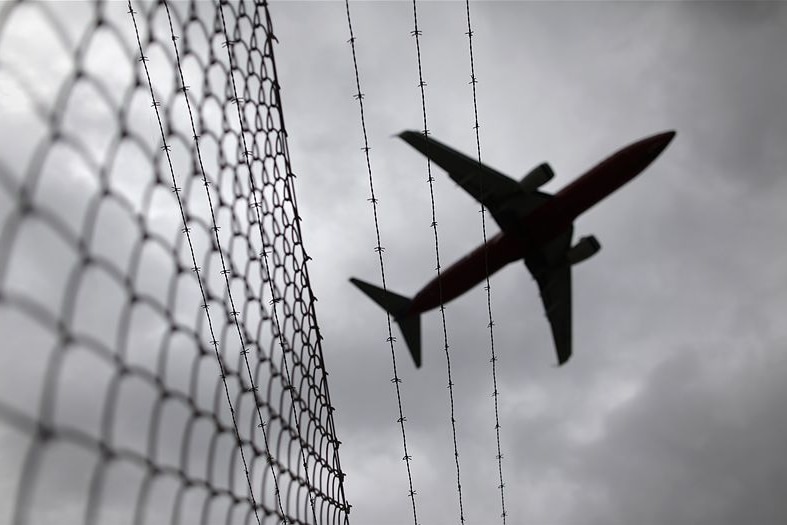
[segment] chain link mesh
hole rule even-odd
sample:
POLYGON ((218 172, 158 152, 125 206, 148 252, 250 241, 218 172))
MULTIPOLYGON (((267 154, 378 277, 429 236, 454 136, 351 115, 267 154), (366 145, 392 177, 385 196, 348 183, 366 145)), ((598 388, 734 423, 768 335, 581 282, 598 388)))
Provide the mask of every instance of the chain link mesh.
POLYGON ((303 247, 273 54, 274 37, 267 5, 260 2, 133 2, 132 10, 123 2, 17 2, 0 4, 0 382, 0 523, 347 523, 348 512, 319 332, 303 247))

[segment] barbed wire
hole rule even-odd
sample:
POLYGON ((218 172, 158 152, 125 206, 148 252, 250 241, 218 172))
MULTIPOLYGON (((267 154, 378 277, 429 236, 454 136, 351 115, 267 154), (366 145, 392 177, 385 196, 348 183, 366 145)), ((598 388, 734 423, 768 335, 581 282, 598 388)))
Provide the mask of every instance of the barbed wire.
POLYGON ((350 507, 346 502, 319 331, 302 242, 273 55, 274 37, 266 2, 158 2, 80 4, 18 1, 0 5, 0 81, 4 118, 0 149, 0 328, 5 337, 0 387, 0 438, 9 454, 0 458, 0 477, 15 490, 0 495, 0 523, 6 508, 11 522, 112 523, 347 523, 350 507))
MULTIPOLYGON (((172 192, 175 194, 183 225, 183 232, 186 237, 193 265, 191 269, 195 274, 201 297, 210 335, 210 342, 215 352, 222 382, 231 416, 232 424, 238 442, 241 442, 236 416, 226 379, 226 375, 209 310, 209 305, 207 295, 200 273, 200 268, 197 262, 188 222, 180 194, 182 189, 178 186, 171 155, 171 147, 167 142, 160 110, 161 103, 156 99, 148 65, 148 58, 144 53, 134 9, 129 0, 128 5, 128 12, 131 16, 139 49, 139 60, 143 65, 152 101, 151 105, 155 113, 161 137, 162 144, 161 148, 166 157, 172 183, 172 192)), ((260 524, 256 500, 254 496, 251 478, 249 474, 248 464, 244 450, 240 446, 239 451, 256 520, 260 524)), ((173 45, 179 65, 180 60, 168 5, 165 0, 164 4, 170 24, 173 45)), ((209 182, 202 171, 204 184, 211 208, 211 215, 214 215, 210 199, 209 182)), ((231 289, 228 285, 228 295, 232 309, 232 316, 237 322, 237 313, 232 302, 231 289)), ((218 250, 222 264, 222 275, 227 278, 226 268, 221 248, 218 250)), ((214 220, 212 229, 214 234, 218 234, 218 229, 214 220)), ((198 135, 194 129, 195 145, 198 145, 198 135)), ((187 91, 184 82, 181 89, 185 95, 187 91)), ((265 438, 266 453, 268 453, 267 436, 265 438)), ((260 415, 260 428, 265 428, 262 424, 263 419, 260 415)), ((201 157, 197 148, 197 154, 201 164, 201 157)), ((245 349, 242 339, 241 335, 241 347, 245 349)), ((275 472, 271 470, 274 478, 276 484, 275 472)), ((277 484, 276 489, 277 498, 279 493, 277 484)), ((253 381, 250 388, 254 391, 253 381)))
MULTIPOLYGON (((454 400, 454 383, 452 377, 452 371, 445 314, 445 306, 443 302, 443 293, 438 231, 438 226, 436 218, 434 189, 431 168, 431 160, 428 155, 428 141, 426 145, 427 165, 427 180, 429 188, 432 220, 431 225, 434 235, 436 266, 439 303, 442 326, 447 375, 450 407, 450 418, 456 477, 460 524, 465 522, 460 471, 460 458, 458 449, 454 400)), ((427 118, 425 91, 426 83, 423 78, 420 42, 421 32, 418 27, 417 7, 416 0, 412 0, 414 29, 411 33, 415 40, 418 71, 420 96, 423 124, 422 132, 426 138, 429 134, 427 118)))
MULTIPOLYGON (((292 381, 286 354, 289 349, 288 343, 284 340, 276 304, 282 300, 276 295, 270 273, 270 267, 266 248, 264 244, 264 233, 262 229, 262 219, 259 212, 261 205, 257 200, 255 184, 249 159, 253 152, 248 149, 246 138, 247 128, 243 127, 245 122, 240 107, 242 102, 238 95, 237 86, 234 76, 230 76, 234 100, 240 124, 240 135, 245 159, 248 171, 252 197, 252 203, 256 216, 261 238, 263 238, 263 249, 261 253, 265 275, 272 298, 270 302, 272 311, 275 329, 278 335, 278 340, 282 355, 282 362, 285 373, 286 385, 285 390, 289 391, 291 400, 291 414, 295 422, 295 427, 299 434, 298 439, 301 440, 298 412, 295 408, 296 402, 292 381)), ((219 12, 221 16, 222 27, 224 34, 230 69, 235 70, 232 51, 235 47, 230 44, 223 7, 227 3, 226 0, 219 0, 219 12)), ((303 466, 306 485, 309 489, 308 497, 314 522, 318 523, 315 507, 314 498, 311 492, 311 482, 309 478, 307 459, 301 446, 300 453, 303 466)))
MULTIPOLYGON (((345 0, 345 6, 350 37, 348 41, 351 48, 356 87, 354 98, 359 102, 360 120, 364 144, 363 149, 367 169, 370 192, 370 198, 368 199, 372 206, 376 239, 374 250, 377 254, 381 276, 382 288, 387 291, 385 268, 378 213, 378 200, 375 194, 373 174, 369 152, 370 150, 367 133, 363 101, 364 95, 361 88, 360 77, 355 45, 356 39, 353 30, 349 0, 345 0)), ((408 497, 410 498, 414 525, 418 525, 416 501, 416 492, 413 487, 413 480, 411 466, 412 457, 408 451, 405 426, 406 418, 404 414, 400 386, 403 382, 398 373, 394 344, 396 340, 392 333, 390 313, 386 312, 387 332, 389 336, 385 339, 390 348, 393 372, 392 384, 394 385, 399 416, 397 420, 400 428, 405 462, 409 488, 408 497)))
MULTIPOLYGON (((486 304, 487 308, 491 358, 490 359, 493 384, 493 390, 496 446, 497 450, 496 460, 497 461, 502 523, 505 525, 507 516, 505 499, 502 463, 503 456, 501 450, 499 408, 499 394, 497 376, 497 364, 498 358, 495 350, 494 335, 494 322, 492 314, 491 295, 491 288, 489 276, 487 235, 486 226, 486 212, 485 205, 481 201, 480 210, 484 250, 485 278, 486 304)), ((470 84, 472 88, 472 95, 475 139, 478 164, 482 163, 477 98, 477 80, 475 69, 473 42, 473 33, 471 21, 469 0, 465 0, 467 28, 470 70, 470 84)), ((481 185, 480 193, 483 194, 483 178, 479 178, 481 185)))

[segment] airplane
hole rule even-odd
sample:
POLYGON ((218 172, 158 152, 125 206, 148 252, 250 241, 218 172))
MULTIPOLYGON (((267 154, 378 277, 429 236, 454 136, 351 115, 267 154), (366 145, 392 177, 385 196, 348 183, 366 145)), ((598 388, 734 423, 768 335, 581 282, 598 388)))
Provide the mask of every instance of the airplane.
POLYGON ((572 354, 571 267, 596 254, 602 247, 594 236, 585 236, 572 246, 573 222, 577 217, 639 174, 655 160, 675 137, 675 131, 667 131, 640 140, 616 152, 553 195, 538 190, 555 176, 548 163, 541 164, 517 181, 419 132, 405 131, 398 136, 440 166, 461 187, 486 207, 501 229, 499 233, 452 265, 428 283, 411 299, 354 278, 349 280, 391 315, 398 324, 417 368, 421 367, 420 314, 453 300, 486 279, 509 263, 522 259, 538 285, 541 297, 551 328, 559 366, 567 362, 572 354))

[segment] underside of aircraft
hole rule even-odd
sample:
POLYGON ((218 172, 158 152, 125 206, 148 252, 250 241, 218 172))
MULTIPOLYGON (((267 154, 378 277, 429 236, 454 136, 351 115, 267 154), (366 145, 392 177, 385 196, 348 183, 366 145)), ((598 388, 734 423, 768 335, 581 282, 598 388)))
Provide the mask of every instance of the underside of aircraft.
POLYGON ((522 259, 538 285, 545 312, 550 324, 559 365, 565 363, 572 355, 571 267, 598 253, 601 246, 594 236, 585 236, 572 246, 573 219, 645 169, 671 141, 676 133, 666 132, 641 140, 617 152, 553 196, 538 189, 555 177, 548 163, 541 164, 517 181, 419 132, 406 131, 398 135, 447 172, 454 181, 486 208, 501 228, 501 232, 444 271, 438 281, 436 277, 412 299, 394 293, 354 278, 350 280, 389 313, 399 325, 416 366, 421 366, 420 314, 447 302, 467 291, 510 262, 522 259))

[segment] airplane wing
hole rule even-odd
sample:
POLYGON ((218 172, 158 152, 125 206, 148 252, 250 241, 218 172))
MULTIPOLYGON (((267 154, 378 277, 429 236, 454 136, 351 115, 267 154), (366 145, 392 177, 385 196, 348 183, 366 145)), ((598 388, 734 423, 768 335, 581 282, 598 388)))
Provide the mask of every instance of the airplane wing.
POLYGON ((517 225, 516 215, 531 210, 550 196, 539 191, 525 192, 518 182, 503 174, 417 131, 404 131, 399 136, 446 171, 451 178, 479 202, 487 208, 503 230, 515 229, 517 225))
POLYGON ((531 255, 525 259, 525 264, 537 282, 547 318, 550 324, 557 354, 559 366, 563 364, 572 356, 572 303, 571 264, 566 262, 565 256, 570 246, 574 228, 571 229, 550 243, 541 253, 531 255))
POLYGON ((547 317, 550 323, 557 354, 559 366, 563 364, 571 357, 572 347, 571 268, 567 263, 541 273, 537 280, 547 317))

